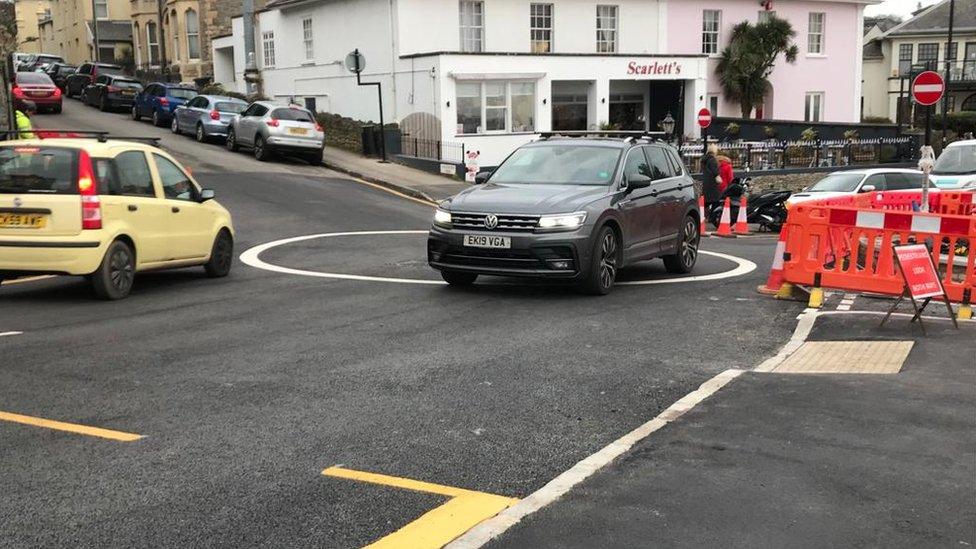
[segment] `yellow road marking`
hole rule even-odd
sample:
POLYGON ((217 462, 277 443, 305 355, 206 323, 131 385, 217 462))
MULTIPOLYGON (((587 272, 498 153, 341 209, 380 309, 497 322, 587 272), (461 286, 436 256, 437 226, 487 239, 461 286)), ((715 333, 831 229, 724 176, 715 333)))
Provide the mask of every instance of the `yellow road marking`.
POLYGON ((53 278, 57 275, 37 275, 39 276, 34 276, 15 279, 11 280, 7 280, 2 282, 3 285, 10 285, 31 282, 52 278, 53 278))
POLYGON ((63 431, 126 442, 133 441, 143 438, 142 435, 64 422, 0 411, 0 420, 63 431))
POLYGON ((517 503, 518 499, 414 480, 336 467, 331 467, 322 471, 322 475, 451 497, 447 502, 420 517, 402 528, 367 546, 371 549, 429 549, 440 548, 483 521, 494 516, 503 510, 517 503))
POLYGON ((437 202, 426 200, 408 195, 391 188, 371 182, 346 174, 343 172, 339 172, 350 178, 354 181, 374 188, 381 191, 398 196, 405 199, 427 206, 437 207, 437 202))

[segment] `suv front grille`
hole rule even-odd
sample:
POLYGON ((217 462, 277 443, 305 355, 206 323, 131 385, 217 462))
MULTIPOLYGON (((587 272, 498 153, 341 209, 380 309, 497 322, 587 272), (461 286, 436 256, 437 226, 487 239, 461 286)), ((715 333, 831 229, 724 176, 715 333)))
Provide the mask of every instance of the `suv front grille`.
MULTIPOLYGON (((490 230, 499 231, 522 232, 532 232, 538 225, 539 216, 535 215, 525 215, 497 214, 498 223, 496 227, 490 230)), ((488 230, 485 225, 485 219, 488 214, 484 213, 452 213, 452 227, 465 229, 488 230)))

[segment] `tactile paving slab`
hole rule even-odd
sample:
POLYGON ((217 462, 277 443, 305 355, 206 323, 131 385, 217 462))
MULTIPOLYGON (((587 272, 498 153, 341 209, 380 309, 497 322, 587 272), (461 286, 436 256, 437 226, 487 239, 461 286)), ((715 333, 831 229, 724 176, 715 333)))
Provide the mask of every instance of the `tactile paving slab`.
POLYGON ((914 344, 914 341, 816 341, 805 343, 794 353, 772 371, 773 373, 796 374, 893 374, 899 372, 914 344))

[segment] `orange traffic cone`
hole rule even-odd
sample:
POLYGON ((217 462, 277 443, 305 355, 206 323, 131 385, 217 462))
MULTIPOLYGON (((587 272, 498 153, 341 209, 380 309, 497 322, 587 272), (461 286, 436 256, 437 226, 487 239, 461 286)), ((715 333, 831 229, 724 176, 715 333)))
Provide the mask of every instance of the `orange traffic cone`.
POLYGON ((747 217, 747 197, 743 194, 740 199, 737 220, 734 227, 734 232, 739 235, 747 235, 749 232, 747 217))
POLYGON ((726 196, 723 208, 718 229, 714 234, 716 236, 728 238, 734 238, 737 236, 732 233, 731 229, 730 199, 726 196))
POLYGON ((787 234, 787 228, 783 227, 780 232, 770 273, 765 285, 758 288, 758 292, 769 295, 774 295, 778 293, 783 285, 784 281, 784 260, 786 248, 787 234))
POLYGON ((700 236, 705 237, 712 236, 707 231, 706 221, 705 204, 705 200, 703 195, 699 195, 698 205, 700 213, 700 236))

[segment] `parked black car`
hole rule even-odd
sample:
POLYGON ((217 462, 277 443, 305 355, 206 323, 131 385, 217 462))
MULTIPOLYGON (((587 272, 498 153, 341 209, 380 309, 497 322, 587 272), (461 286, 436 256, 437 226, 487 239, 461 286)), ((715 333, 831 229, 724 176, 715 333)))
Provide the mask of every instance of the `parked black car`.
POLYGON ((41 54, 33 54, 16 68, 18 72, 28 72, 45 71, 52 63, 63 63, 64 59, 58 55, 39 53, 41 54))
POLYGON ((94 82, 97 76, 104 74, 111 75, 124 75, 124 71, 122 67, 116 65, 104 63, 86 62, 81 65, 75 73, 70 75, 66 78, 65 89, 65 95, 72 97, 80 97, 85 87, 94 82))
POLYGON ((85 87, 82 94, 82 101, 88 105, 97 107, 103 111, 121 108, 128 110, 132 108, 133 102, 137 94, 141 92, 143 88, 141 82, 130 77, 102 74, 96 78, 94 83, 85 87))
POLYGON ((428 241, 428 261, 450 285, 471 285, 481 274, 523 277, 541 277, 574 281, 589 293, 605 294, 611 291, 619 269, 639 261, 662 257, 669 273, 691 273, 696 263, 700 238, 696 189, 674 148, 649 136, 629 135, 625 132, 598 132, 603 138, 581 132, 580 137, 562 137, 545 134, 540 139, 517 149, 491 173, 479 172, 476 185, 442 202, 436 210, 428 241))
POLYGON ((65 63, 53 63, 47 67, 44 72, 51 78, 54 83, 62 92, 66 92, 66 80, 68 76, 75 73, 78 68, 77 66, 65 63))

